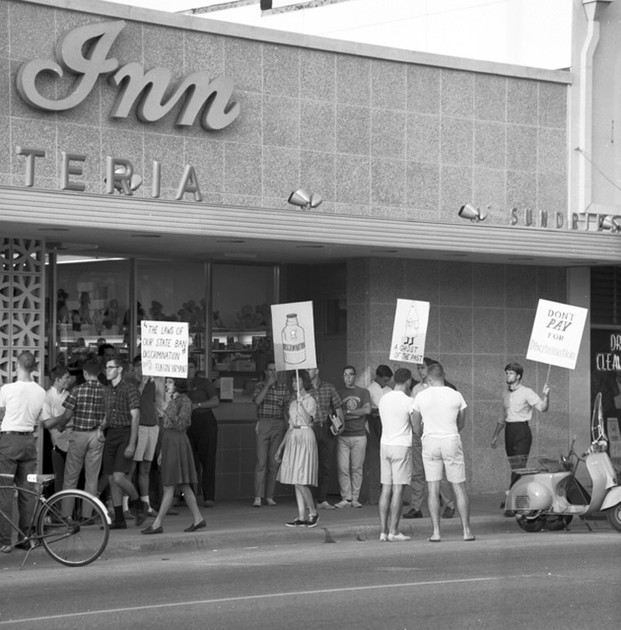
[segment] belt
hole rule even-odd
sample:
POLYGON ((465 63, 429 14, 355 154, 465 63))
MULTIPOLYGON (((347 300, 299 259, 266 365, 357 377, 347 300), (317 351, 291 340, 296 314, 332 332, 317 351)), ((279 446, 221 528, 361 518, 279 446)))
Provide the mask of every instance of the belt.
POLYGON ((297 429, 311 429, 312 427, 307 425, 297 426, 297 425, 292 428, 297 429))
POLYGON ((258 420, 282 420, 282 417, 258 417, 258 420))
POLYGON ((9 435, 31 436, 35 434, 34 433, 33 431, 20 432, 22 431, 0 431, 0 434, 9 435))
POLYGON ((81 428, 73 427, 74 432, 75 431, 82 432, 91 432, 96 430, 100 427, 98 426, 91 428, 81 428))

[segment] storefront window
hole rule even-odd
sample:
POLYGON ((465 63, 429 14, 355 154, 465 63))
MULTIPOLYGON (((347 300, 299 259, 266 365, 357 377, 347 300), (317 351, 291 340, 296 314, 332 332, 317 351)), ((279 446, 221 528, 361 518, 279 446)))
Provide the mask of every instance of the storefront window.
POLYGON ((213 266, 212 285, 212 309, 211 362, 214 375, 218 378, 221 399, 239 402, 250 402, 253 388, 272 356, 271 323, 271 304, 276 303, 278 290, 274 266, 227 265, 217 264, 213 266))
MULTIPOLYGON (((196 362, 198 371, 206 375, 206 327, 208 312, 206 269, 206 264, 177 261, 154 261, 146 260, 137 262, 136 294, 138 311, 137 324, 143 319, 155 321, 180 321, 189 323, 190 344, 189 353, 196 362)), ((136 337, 139 341, 139 332, 136 337)))
POLYGON ((130 273, 130 261, 126 259, 74 259, 70 257, 59 255, 57 260, 55 308, 56 338, 56 348, 55 359, 56 363, 76 368, 80 367, 89 352, 95 352, 102 342, 114 344, 119 357, 129 359, 128 337, 130 273))

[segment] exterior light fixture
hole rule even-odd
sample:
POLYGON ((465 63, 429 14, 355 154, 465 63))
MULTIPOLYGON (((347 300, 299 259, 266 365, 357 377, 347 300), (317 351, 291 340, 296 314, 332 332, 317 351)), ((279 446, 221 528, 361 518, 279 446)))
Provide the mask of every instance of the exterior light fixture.
POLYGON ((298 189, 289 196, 288 203, 299 207, 305 210, 316 208, 322 203, 323 199, 318 195, 314 193, 309 193, 302 189, 298 189))
POLYGON ((484 221, 488 215, 486 211, 481 211, 481 209, 476 207, 470 203, 468 203, 460 207, 458 214, 461 217, 469 220, 474 223, 484 221))
POLYGON ((612 232, 617 232, 621 231, 621 218, 613 215, 606 215, 601 221, 600 226, 602 230, 606 230, 612 232))

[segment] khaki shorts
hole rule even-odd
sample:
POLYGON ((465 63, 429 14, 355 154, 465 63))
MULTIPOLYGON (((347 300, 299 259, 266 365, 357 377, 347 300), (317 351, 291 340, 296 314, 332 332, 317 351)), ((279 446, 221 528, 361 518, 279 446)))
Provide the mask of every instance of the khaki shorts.
POLYGON ((410 483, 412 472, 412 451, 411 446, 397 446, 380 444, 380 480, 382 485, 406 485, 410 483))
POLYGON ((422 438, 422 456, 426 480, 429 481, 441 481, 443 476, 443 470, 446 470, 446 476, 448 481, 452 483, 460 483, 465 482, 465 465, 462 444, 459 434, 440 438, 427 436, 422 438))
POLYGON ((147 461, 153 461, 159 433, 159 428, 156 424, 155 426, 139 426, 139 429, 137 443, 133 459, 134 462, 147 461))

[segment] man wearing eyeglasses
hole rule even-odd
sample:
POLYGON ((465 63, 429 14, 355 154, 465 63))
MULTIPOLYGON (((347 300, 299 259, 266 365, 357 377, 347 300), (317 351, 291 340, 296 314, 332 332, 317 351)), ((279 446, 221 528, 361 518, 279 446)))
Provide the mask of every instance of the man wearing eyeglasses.
POLYGON ((129 496, 131 508, 134 514, 136 526, 142 525, 146 518, 148 506, 140 500, 137 490, 127 475, 131 468, 137 441, 140 411, 140 396, 136 386, 123 378, 123 365, 119 359, 113 359, 106 362, 106 376, 109 383, 104 392, 105 418, 103 425, 106 436, 103 457, 103 474, 108 476, 114 512, 114 519, 110 529, 126 529, 127 525, 123 513, 122 501, 124 492, 129 496))

